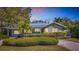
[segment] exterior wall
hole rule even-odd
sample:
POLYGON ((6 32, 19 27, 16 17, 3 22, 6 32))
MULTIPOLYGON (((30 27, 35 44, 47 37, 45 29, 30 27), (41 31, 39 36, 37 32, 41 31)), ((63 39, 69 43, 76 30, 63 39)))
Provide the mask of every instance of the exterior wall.
MULTIPOLYGON (((17 30, 15 30, 14 29, 13 34, 19 34, 21 33, 17 30)), ((30 30, 27 32, 24 30, 24 33, 31 33, 33 32, 30 30)))
POLYGON ((14 30, 13 34, 20 34, 18 30, 14 30))
POLYGON ((57 28, 52 28, 52 32, 60 32, 63 31, 57 28))
POLYGON ((36 28, 35 27, 34 32, 41 32, 41 29, 40 28, 36 28))
MULTIPOLYGON (((41 33, 41 28, 34 28, 32 32, 32 30, 27 31, 29 32, 24 31, 25 33, 29 33, 36 32, 41 33)), ((21 33, 17 30, 13 30, 13 35, 17 35, 21 33)))
MULTIPOLYGON (((13 37, 16 37, 20 34, 22 34, 17 30, 12 30, 11 33, 13 37)), ((28 32, 24 31, 24 33, 31 33, 33 32, 29 30, 28 32)))
POLYGON ((46 33, 56 32, 60 32, 64 31, 60 28, 62 27, 58 27, 50 26, 44 29, 45 34, 46 33))
POLYGON ((47 33, 48 32, 48 28, 45 28, 44 31, 45 32, 47 33))

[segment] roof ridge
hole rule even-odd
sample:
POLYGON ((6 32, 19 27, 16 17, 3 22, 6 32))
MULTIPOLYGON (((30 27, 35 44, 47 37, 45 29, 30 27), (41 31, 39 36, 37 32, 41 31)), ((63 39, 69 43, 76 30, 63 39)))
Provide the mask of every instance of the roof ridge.
POLYGON ((64 27, 67 28, 67 27, 59 23, 55 22, 49 24, 46 26, 42 28, 44 28, 50 25, 55 23, 56 24, 64 27))

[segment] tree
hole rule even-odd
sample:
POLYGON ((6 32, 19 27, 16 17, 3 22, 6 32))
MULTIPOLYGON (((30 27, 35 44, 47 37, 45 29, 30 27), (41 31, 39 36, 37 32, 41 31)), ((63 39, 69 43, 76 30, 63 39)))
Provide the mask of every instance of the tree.
MULTIPOLYGON (((25 23, 21 23, 22 26, 20 28, 22 27, 22 28, 29 29, 27 27, 29 27, 30 24, 29 24, 29 21, 30 21, 30 12, 31 12, 31 9, 30 8, 20 8, 20 7, 5 7, 5 8, 4 7, 0 8, 0 25, 2 27, 4 26, 4 27, 9 27, 10 26, 10 27, 13 27, 14 26, 14 24, 19 24, 20 21, 25 23), (28 23, 28 26, 25 26, 28 23), (24 26, 24 27, 23 27, 24 26)), ((19 25, 17 27, 19 27, 19 25)))
POLYGON ((70 30, 71 36, 75 38, 79 38, 79 21, 77 20, 73 21, 67 17, 63 17, 65 18, 55 18, 54 22, 57 22, 64 25, 70 30), (61 21, 61 19, 62 19, 62 20, 61 21))
POLYGON ((29 24, 29 21, 27 20, 24 21, 20 20, 18 24, 19 30, 23 35, 25 30, 27 33, 31 28, 29 24))
POLYGON ((61 23, 63 20, 63 19, 59 17, 55 17, 54 23, 55 22, 61 23))
POLYGON ((77 38, 79 38, 79 25, 77 25, 71 28, 72 37, 77 38))
POLYGON ((62 17, 64 18, 57 17, 59 18, 55 18, 54 22, 56 22, 64 25, 68 28, 72 28, 70 27, 74 26, 74 22, 70 19, 67 17, 62 17))
POLYGON ((4 26, 8 26, 14 24, 17 19, 17 15, 18 17, 21 10, 21 8, 18 8, 14 7, 14 8, 9 7, 5 8, 3 7, 1 8, 0 9, 0 16, 1 14, 0 19, 1 23, 2 22, 1 26, 4 25, 4 26), (6 24, 3 24, 4 23, 6 24))
POLYGON ((18 23, 18 26, 21 33, 24 34, 24 31, 29 32, 27 31, 31 30, 30 23, 30 14, 28 13, 32 12, 30 10, 32 9, 27 8, 25 11, 24 9, 22 13, 23 17, 18 18, 20 19, 18 23))

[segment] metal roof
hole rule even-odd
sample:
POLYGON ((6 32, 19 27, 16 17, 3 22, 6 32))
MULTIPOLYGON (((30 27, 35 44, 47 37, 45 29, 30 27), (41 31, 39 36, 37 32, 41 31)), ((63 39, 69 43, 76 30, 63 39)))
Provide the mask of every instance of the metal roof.
POLYGON ((32 23, 34 24, 30 24, 32 28, 42 28, 48 25, 49 24, 41 23, 32 23))

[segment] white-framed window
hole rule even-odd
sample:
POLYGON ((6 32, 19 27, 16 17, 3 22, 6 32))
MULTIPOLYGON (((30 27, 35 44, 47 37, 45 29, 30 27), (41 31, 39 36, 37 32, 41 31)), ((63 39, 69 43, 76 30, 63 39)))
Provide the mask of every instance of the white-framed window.
POLYGON ((58 28, 52 28, 52 32, 58 32, 58 28))
POLYGON ((20 34, 18 30, 14 30, 14 34, 20 34))
POLYGON ((35 28, 35 32, 41 32, 41 29, 39 28, 35 28))
POLYGON ((48 32, 48 28, 45 28, 45 32, 48 32))

